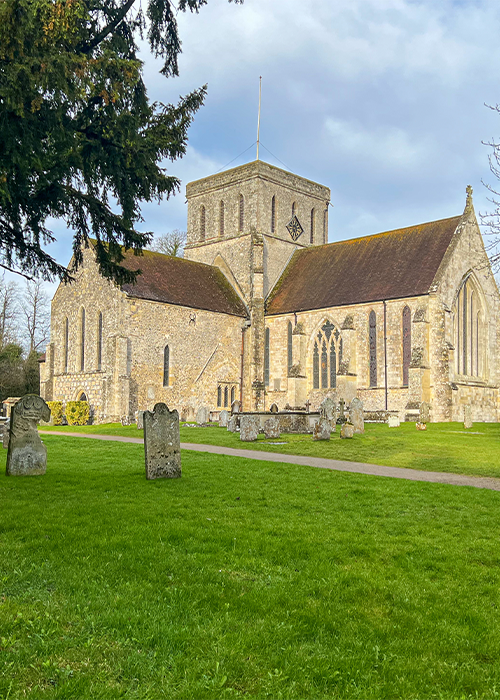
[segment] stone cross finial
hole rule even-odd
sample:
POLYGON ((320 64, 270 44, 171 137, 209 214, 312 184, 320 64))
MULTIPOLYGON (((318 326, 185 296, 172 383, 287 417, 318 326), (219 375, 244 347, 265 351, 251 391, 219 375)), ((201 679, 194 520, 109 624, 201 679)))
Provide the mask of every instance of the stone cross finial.
POLYGON ((466 190, 466 202, 464 212, 464 214, 470 213, 473 209, 473 199, 472 197, 473 193, 473 189, 471 185, 467 185, 466 190))

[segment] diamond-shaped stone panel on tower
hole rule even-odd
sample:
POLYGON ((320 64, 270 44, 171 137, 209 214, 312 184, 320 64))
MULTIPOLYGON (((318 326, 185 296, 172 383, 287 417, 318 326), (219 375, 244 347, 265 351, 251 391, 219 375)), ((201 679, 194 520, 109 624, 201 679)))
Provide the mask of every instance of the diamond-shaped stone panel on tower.
POLYGON ((290 221, 286 226, 292 239, 295 241, 300 237, 304 230, 295 214, 290 221))

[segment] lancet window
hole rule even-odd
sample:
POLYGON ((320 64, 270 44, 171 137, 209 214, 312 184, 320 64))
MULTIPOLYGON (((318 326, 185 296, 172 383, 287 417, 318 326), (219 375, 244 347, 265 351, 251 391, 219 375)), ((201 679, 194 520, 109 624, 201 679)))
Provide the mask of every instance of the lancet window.
POLYGON ((328 210, 326 209, 324 210, 323 219, 323 243, 326 244, 327 242, 327 216, 328 210))
POLYGON ((203 241, 205 240, 206 232, 206 213, 205 206, 202 205, 200 211, 200 240, 203 241))
POLYGON ((271 202, 271 233, 275 233, 276 223, 276 198, 277 197, 273 196, 271 202))
POLYGON ((292 219, 295 216, 296 212, 296 204, 294 201, 292 204, 292 219))
POLYGON ((370 387, 377 387, 377 342, 376 319, 376 313, 372 310, 369 316, 369 363, 370 383, 370 387))
POLYGON ((455 338, 455 353, 456 373, 460 375, 474 376, 478 377, 483 374, 483 360, 481 350, 483 343, 483 332, 484 315, 480 295, 472 278, 468 277, 463 283, 457 295, 454 306, 455 338))
POLYGON ((223 237, 224 236, 225 224, 225 206, 224 201, 220 200, 219 211, 219 237, 223 237))
POLYGON ((327 320, 319 331, 315 339, 313 349, 313 389, 319 389, 336 388, 336 379, 342 359, 342 338, 339 331, 331 321, 327 320))
POLYGON ((403 361, 402 365, 403 369, 403 386, 408 386, 409 380, 409 370, 411 359, 411 312, 409 307, 405 306, 402 313, 402 355, 403 361))
POLYGON ((241 193, 239 199, 239 232, 243 232, 244 228, 244 197, 241 193))
POLYGON ((80 313, 80 371, 84 371, 85 363, 85 310, 82 306, 80 313))
POLYGON ((67 373, 68 371, 69 347, 69 319, 66 317, 64 327, 64 372, 67 373))
POLYGON ((311 209, 310 222, 310 243, 313 244, 314 242, 314 234, 315 214, 315 208, 311 209))
POLYGON ((229 408, 235 400, 236 392, 236 385, 229 383, 223 382, 218 384, 217 389, 217 408, 229 408))
POLYGON ((170 378, 169 374, 170 366, 170 354, 169 347, 167 344, 164 349, 163 358, 163 386, 168 388, 170 378))

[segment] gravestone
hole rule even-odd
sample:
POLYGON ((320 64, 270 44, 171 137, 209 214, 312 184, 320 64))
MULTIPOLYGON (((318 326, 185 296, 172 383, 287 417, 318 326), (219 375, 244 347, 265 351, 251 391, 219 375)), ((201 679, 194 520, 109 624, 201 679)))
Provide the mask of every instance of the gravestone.
POLYGON ((330 440, 332 428, 331 422, 327 418, 322 417, 314 424, 313 431, 313 440, 330 440))
POLYGON ((389 415, 388 418, 388 426, 391 427, 400 427, 400 419, 398 415, 389 415))
POLYGON ((130 416, 126 415, 123 415, 121 418, 121 425, 123 426, 127 426, 131 425, 131 420, 130 416))
POLYGON ((419 422, 422 423, 426 424, 426 423, 430 422, 430 406, 427 402, 423 402, 420 404, 419 415, 419 422))
POLYGON ((264 434, 267 439, 275 439, 280 437, 280 422, 278 417, 272 417, 264 420, 264 434))
POLYGON ((354 434, 354 426, 351 424, 346 422, 342 424, 342 425, 340 433, 340 438, 344 439, 348 439, 353 438, 354 434))
POLYGON ((150 480, 160 478, 181 478, 180 430, 178 410, 170 411, 165 403, 156 403, 153 412, 143 411, 146 479, 150 480))
POLYGON ((240 411, 240 404, 238 400, 235 400, 231 405, 231 412, 232 414, 239 413, 240 411))
POLYGON ((143 421, 144 415, 144 411, 140 410, 138 411, 137 412, 137 429, 141 429, 142 430, 144 426, 144 419, 143 421))
POLYGON ((465 405, 464 408, 464 428, 467 429, 472 428, 473 424, 472 417, 472 409, 471 405, 465 405))
POLYGON ((47 451, 38 434, 37 423, 41 420, 48 422, 50 418, 51 412, 45 401, 37 395, 30 394, 21 398, 13 407, 11 412, 6 472, 7 475, 38 475, 45 474, 47 461, 47 451))
POLYGON ((320 405, 319 410, 321 417, 326 419, 332 422, 335 416, 336 420, 336 404, 331 398, 327 397, 320 405))
POLYGON ((364 424, 363 405, 361 401, 356 396, 351 402, 350 406, 349 415, 350 422, 354 427, 354 434, 360 434, 364 433, 364 424))
POLYGON ((6 449, 8 448, 9 439, 10 427, 10 419, 7 419, 7 420, 4 425, 3 430, 2 440, 3 448, 6 449))
POLYGON ((257 440, 259 432, 260 425, 260 421, 258 416, 242 415, 240 418, 240 441, 253 441, 257 440))
POLYGON ((273 403, 270 408, 270 412, 273 413, 277 413, 279 412, 278 405, 275 403, 273 403))
POLYGON ((341 398, 339 402, 339 414, 335 422, 341 425, 347 422, 347 418, 346 418, 344 410, 345 406, 345 402, 343 398, 341 398))
POLYGON ((229 412, 226 410, 222 410, 219 414, 219 426, 228 428, 227 427, 230 416, 229 412))
POLYGON ((203 425, 209 422, 209 412, 207 407, 202 406, 198 409, 196 417, 196 423, 199 425, 203 425))
POLYGON ((238 426, 237 421, 237 417, 232 415, 227 424, 227 430, 234 433, 237 432, 237 428, 238 426))

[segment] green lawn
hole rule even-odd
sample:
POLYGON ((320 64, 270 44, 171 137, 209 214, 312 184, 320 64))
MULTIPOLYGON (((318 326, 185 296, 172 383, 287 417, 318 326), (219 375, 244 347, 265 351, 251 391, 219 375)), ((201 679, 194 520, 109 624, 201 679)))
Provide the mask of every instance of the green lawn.
MULTIPOLYGON (((193 428, 181 427, 181 442, 214 444, 238 448, 244 448, 362 462, 430 471, 452 472, 470 475, 500 477, 500 423, 476 423, 471 430, 464 430, 462 423, 429 424, 425 432, 416 430, 414 423, 404 423, 398 428, 390 428, 385 424, 366 423, 364 435, 357 435, 351 440, 340 440, 338 431, 333 434, 330 442, 317 442, 309 435, 284 435, 278 440, 266 441, 262 435, 257 442, 245 443, 240 441, 239 436, 215 425, 205 428, 193 428), (271 442, 286 442, 275 446, 271 442)), ((138 431, 135 425, 124 427, 118 424, 109 424, 96 426, 51 428, 58 431, 69 431, 142 437, 142 431, 138 431)))
MULTIPOLYGON (((375 699, 494 698, 500 696, 500 493, 486 490, 355 475, 294 466, 184 452, 182 480, 145 481, 142 446, 44 435, 49 455, 48 473, 42 477, 4 477, 5 452, 0 452, 0 698, 98 699, 339 698, 375 699)), ((382 425, 351 445, 383 436, 382 425)), ((432 444, 433 426, 423 438, 432 444)), ((217 433, 210 428, 198 431, 205 436, 217 433)))

